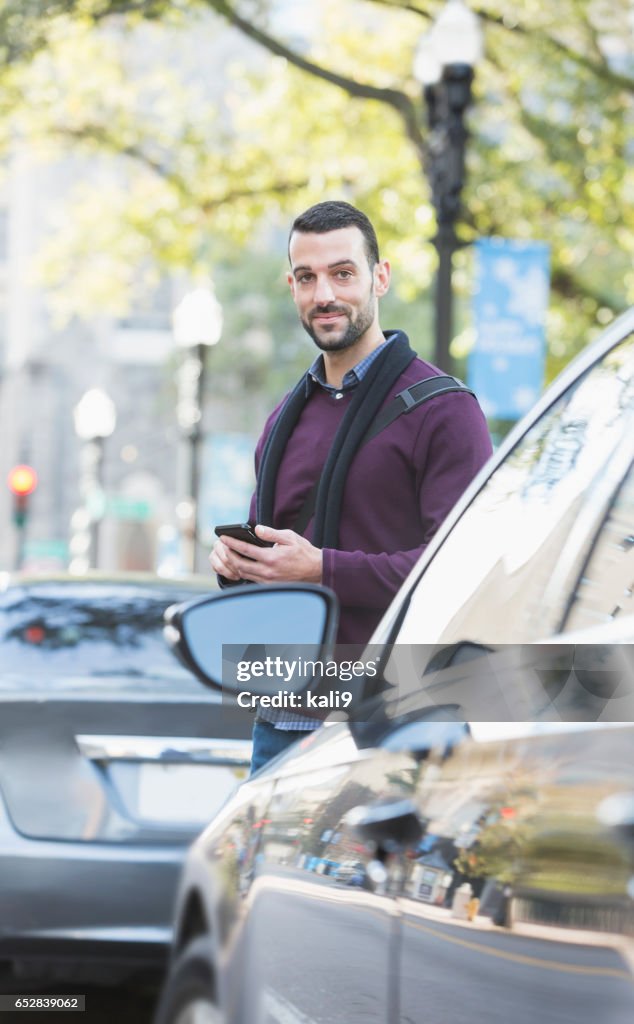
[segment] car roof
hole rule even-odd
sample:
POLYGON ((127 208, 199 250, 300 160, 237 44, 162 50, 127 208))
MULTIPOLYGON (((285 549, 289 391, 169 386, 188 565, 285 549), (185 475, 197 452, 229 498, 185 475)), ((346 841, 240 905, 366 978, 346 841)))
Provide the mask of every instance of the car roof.
POLYGON ((62 588, 68 586, 81 588, 82 585, 99 586, 143 587, 160 590, 200 590, 201 594, 211 592, 216 589, 214 576, 192 575, 173 577, 164 577, 151 573, 127 572, 110 572, 93 570, 83 574, 75 574, 59 572, 46 574, 14 573, 4 572, 0 574, 0 593, 10 589, 36 589, 40 587, 58 586, 62 588))

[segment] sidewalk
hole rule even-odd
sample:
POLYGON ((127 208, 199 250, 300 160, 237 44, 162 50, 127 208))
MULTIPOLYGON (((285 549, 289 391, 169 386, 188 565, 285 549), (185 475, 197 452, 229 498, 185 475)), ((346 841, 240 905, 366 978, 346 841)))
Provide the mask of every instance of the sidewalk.
POLYGON ((616 950, 622 957, 629 971, 634 975, 634 938, 621 934, 542 925, 537 923, 513 922, 510 928, 504 928, 493 924, 492 919, 478 914, 472 922, 461 918, 452 917, 452 909, 426 904, 403 896, 398 900, 404 911, 410 915, 468 931, 485 931, 519 936, 552 942, 606 948, 616 950))

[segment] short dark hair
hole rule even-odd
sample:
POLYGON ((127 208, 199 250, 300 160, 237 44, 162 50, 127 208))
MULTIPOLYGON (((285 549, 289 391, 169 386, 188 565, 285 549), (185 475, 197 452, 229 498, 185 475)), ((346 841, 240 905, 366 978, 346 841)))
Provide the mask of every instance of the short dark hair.
POLYGON ((366 253, 370 269, 380 260, 377 237, 373 226, 368 217, 361 211, 345 201, 323 201, 311 207, 294 219, 289 234, 289 243, 294 232, 307 233, 324 233, 346 227, 355 226, 360 230, 364 238, 366 253))

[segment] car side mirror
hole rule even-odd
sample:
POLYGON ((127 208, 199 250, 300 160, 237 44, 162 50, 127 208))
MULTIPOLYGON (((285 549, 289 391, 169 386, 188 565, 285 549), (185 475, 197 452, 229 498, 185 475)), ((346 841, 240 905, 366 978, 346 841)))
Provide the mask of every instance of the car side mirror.
POLYGON ((273 690, 283 690, 289 694, 306 683, 295 673, 287 679, 288 673, 273 676, 258 669, 282 655, 287 663, 300 657, 306 661, 327 659, 334 643, 338 618, 337 600, 332 592, 322 586, 303 584, 274 584, 265 586, 233 588, 203 599, 168 608, 165 614, 164 637, 176 656, 207 685, 232 695, 248 689, 253 694, 268 694, 273 690))

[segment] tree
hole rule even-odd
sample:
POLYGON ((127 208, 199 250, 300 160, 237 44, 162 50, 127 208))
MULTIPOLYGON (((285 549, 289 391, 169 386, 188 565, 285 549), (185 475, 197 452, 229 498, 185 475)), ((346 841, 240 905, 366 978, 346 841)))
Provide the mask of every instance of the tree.
MULTIPOLYGON (((631 50, 618 44, 618 35, 626 30, 631 14, 625 1, 609 5, 595 0, 568 0, 552 9, 524 0, 509 14, 505 3, 489 3, 479 13, 487 27, 487 61, 478 71, 477 88, 479 97, 470 162, 471 181, 465 196, 465 239, 498 233, 532 237, 536 230, 553 245, 553 285, 558 301, 551 319, 551 347, 557 364, 579 346, 580 323, 596 320, 603 324, 634 298, 634 219, 629 198, 634 178, 627 148, 633 120, 634 77, 631 50)), ((375 0, 345 8, 351 12, 374 6, 390 12, 390 25, 398 12, 406 32, 399 38, 387 82, 380 77, 385 68, 386 34, 357 33, 355 54, 338 53, 339 34, 325 33, 328 46, 315 47, 315 59, 308 59, 267 30, 265 18, 255 24, 242 14, 240 3, 210 0, 209 5, 243 33, 304 72, 336 87, 352 98, 378 103, 395 111, 424 174, 424 141, 420 127, 423 116, 409 76, 401 71, 412 66, 411 47, 414 20, 427 20, 438 8, 438 4, 375 0), (368 64, 378 77, 371 84, 367 81, 368 64)))
MULTIPOLYGON (((297 41, 272 4, 233 0, 80 0, 74 3, 5 3, 14 20, 9 42, 16 37, 16 19, 23 18, 22 49, 5 45, 8 63, 2 78, 2 92, 22 93, 20 132, 43 139, 72 140, 85 150, 123 154, 129 165, 124 184, 100 188, 99 217, 88 185, 77 199, 78 225, 56 241, 54 260, 48 259, 49 278, 58 284, 80 266, 85 276, 75 295, 89 296, 92 263, 85 239, 99 230, 111 269, 142 265, 150 279, 162 267, 205 265, 223 246, 251 243, 256 223, 271 224, 311 201, 344 191, 371 213, 397 267, 402 296, 411 300, 430 284, 434 260, 430 242, 434 229, 424 172, 425 128, 420 91, 410 73, 416 40, 440 4, 368 0, 320 4, 314 26, 297 41), (277 59, 273 64, 234 74, 222 99, 211 105, 207 83, 182 85, 174 71, 156 70, 131 90, 89 87, 104 57, 103 38, 123 42, 149 22, 157 36, 167 25, 174 40, 179 26, 205 32, 209 10, 231 26, 277 59), (60 95, 50 97, 50 83, 63 67, 77 69, 75 56, 92 45, 96 52, 60 95)), ((634 88, 631 60, 618 51, 619 16, 626 24, 628 0, 565 0, 554 8, 519 0, 511 16, 502 0, 489 0, 480 12, 487 31, 487 59, 478 70, 462 234, 464 241, 491 234, 545 238, 552 243, 554 300, 549 325, 552 373, 580 345, 585 325, 605 322, 634 296, 634 217, 630 200, 633 174, 627 148, 634 88)), ((111 80, 129 81, 115 45, 109 54, 111 80)), ((469 252, 465 249, 457 259, 456 284, 468 287, 469 252)), ((133 292, 129 270, 117 292, 121 309, 133 292)))

